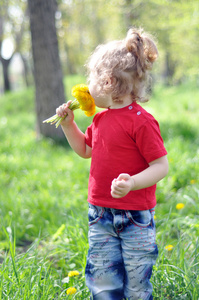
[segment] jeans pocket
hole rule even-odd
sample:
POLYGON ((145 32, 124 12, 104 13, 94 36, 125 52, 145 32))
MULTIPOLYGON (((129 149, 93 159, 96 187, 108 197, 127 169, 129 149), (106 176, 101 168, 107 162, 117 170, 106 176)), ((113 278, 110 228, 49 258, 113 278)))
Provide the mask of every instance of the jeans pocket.
POLYGON ((150 210, 145 210, 139 211, 129 210, 127 211, 126 212, 127 216, 136 226, 141 227, 147 227, 151 224, 152 218, 150 210))
POLYGON ((88 218, 89 222, 89 226, 90 226, 98 222, 102 217, 104 213, 104 208, 102 207, 96 206, 89 203, 88 218))

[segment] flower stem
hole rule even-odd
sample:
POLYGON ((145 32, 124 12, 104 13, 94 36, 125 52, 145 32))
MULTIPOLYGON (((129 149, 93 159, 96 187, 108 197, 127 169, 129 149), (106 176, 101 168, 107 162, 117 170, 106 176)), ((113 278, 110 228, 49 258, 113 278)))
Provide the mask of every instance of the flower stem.
MULTIPOLYGON (((67 114, 63 117, 60 117, 56 114, 51 117, 43 121, 43 123, 48 123, 52 124, 50 125, 55 124, 56 128, 58 128, 58 127, 62 121, 66 118, 67 114)), ((76 100, 78 99, 76 99, 72 101, 69 107, 70 110, 75 110, 81 107, 80 106, 80 105, 78 101, 76 100)))

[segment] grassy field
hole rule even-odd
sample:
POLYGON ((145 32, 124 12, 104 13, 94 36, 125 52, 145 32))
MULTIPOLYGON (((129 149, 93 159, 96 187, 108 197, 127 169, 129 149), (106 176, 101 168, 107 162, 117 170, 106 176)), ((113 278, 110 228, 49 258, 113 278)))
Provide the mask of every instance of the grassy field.
MULTIPOLYGON (((79 158, 68 146, 67 142, 61 145, 56 144, 50 139, 44 138, 36 141, 34 106, 34 93, 32 89, 22 91, 9 94, 0 98, 0 199, 1 203, 0 212, 0 299, 84 299, 89 299, 89 294, 84 282, 84 270, 88 248, 87 241, 87 189, 90 161, 79 158), (72 295, 67 295, 68 288, 73 286, 78 290, 72 295), (70 271, 78 271, 80 275, 69 277, 70 271)), ((159 246, 159 257, 153 273, 152 280, 154 287, 154 299, 174 299, 199 300, 199 189, 199 129, 198 125, 199 97, 199 90, 192 84, 183 86, 165 88, 160 86, 156 87, 150 102, 143 106, 158 119, 167 150, 170 166, 169 175, 158 184, 157 191, 158 204, 156 210, 157 241, 159 246)), ((75 117, 78 124, 84 131, 91 120, 80 111, 76 111, 75 117)), ((67 91, 74 85, 81 82, 83 78, 75 77, 66 81, 67 91)))

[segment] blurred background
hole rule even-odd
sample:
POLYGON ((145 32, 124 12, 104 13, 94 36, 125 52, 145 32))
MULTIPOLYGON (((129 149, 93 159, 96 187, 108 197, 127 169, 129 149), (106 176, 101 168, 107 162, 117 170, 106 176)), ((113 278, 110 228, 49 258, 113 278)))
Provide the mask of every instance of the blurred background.
MULTIPOLYGON (((199 45, 199 3, 197 0, 193 1, 181 0, 151 0, 147 1, 139 0, 112 0, 108 1, 100 0, 59 0, 39 1, 28 1, 38 3, 33 9, 41 10, 48 15, 48 20, 49 24, 55 22, 57 35, 59 46, 59 54, 64 77, 70 74, 85 73, 84 65, 91 51, 99 44, 108 40, 124 38, 129 27, 133 26, 142 27, 151 33, 157 38, 160 55, 159 61, 156 67, 156 75, 157 79, 162 81, 166 84, 176 84, 191 79, 198 80, 199 62, 199 57, 198 53, 199 45), (42 2, 54 3, 54 7, 50 7, 56 12, 52 15, 42 3, 42 2)), ((30 27, 30 12, 28 8, 28 4, 26 0, 0 0, 0 89, 1 93, 10 90, 15 90, 25 85, 29 85, 33 84, 33 64, 30 27)), ((40 24, 44 27, 44 22, 40 24)), ((41 35, 44 32, 40 30, 41 35)))
POLYGON ((160 55, 153 72, 153 76, 156 82, 166 85, 177 85, 191 81, 199 85, 199 57, 198 53, 199 45, 199 0, 151 0, 147 1, 139 0, 56 0, 0 0, 0 94, 36 84, 37 133, 52 137, 56 135, 61 137, 62 133, 47 125, 43 125, 42 121, 51 115, 59 104, 64 102, 66 98, 62 79, 74 74, 85 75, 85 63, 90 54, 98 44, 114 39, 121 39, 125 37, 128 29, 133 26, 140 27, 154 35, 157 40, 160 55))
MULTIPOLYGON (((158 80, 162 80, 165 84, 176 84, 191 79, 198 80, 199 72, 199 57, 198 53, 199 45, 199 1, 175 0, 171 1, 153 0, 146 1, 138 0, 112 0, 108 1, 100 0, 59 0, 55 9, 55 14, 50 16, 55 20, 49 18, 49 24, 55 21, 58 41, 59 43, 59 52, 63 73, 65 75, 85 72, 83 67, 91 51, 99 44, 108 40, 124 38, 129 27, 134 26, 142 27, 151 33, 157 38, 159 46, 160 56, 156 69, 156 73, 158 80)), ((31 46, 30 21, 30 14, 28 8, 28 4, 26 0, 0 0, 0 90, 2 94, 5 91, 17 89, 26 85, 33 84, 33 62, 31 46)), ((56 2, 51 0, 48 2, 56 2)))
MULTIPOLYGON (((128 29, 133 26, 140 27, 153 34, 157 40, 160 55, 153 74, 156 81, 160 82, 166 85, 175 85, 189 81, 194 81, 199 85, 199 57, 198 53, 199 45, 199 2, 183 0, 151 0, 147 1, 137 0, 112 0, 108 1, 100 0, 43 0, 0 0, 0 94, 36 84, 37 132, 52 137, 56 134, 53 129, 46 125, 41 126, 42 120, 48 117, 65 98, 63 83, 63 78, 72 74, 85 74, 84 65, 89 55, 98 44, 114 39, 120 39, 124 38, 128 29), (45 109, 47 102, 49 109, 45 109)), ((62 132, 57 132, 60 137, 62 132)))

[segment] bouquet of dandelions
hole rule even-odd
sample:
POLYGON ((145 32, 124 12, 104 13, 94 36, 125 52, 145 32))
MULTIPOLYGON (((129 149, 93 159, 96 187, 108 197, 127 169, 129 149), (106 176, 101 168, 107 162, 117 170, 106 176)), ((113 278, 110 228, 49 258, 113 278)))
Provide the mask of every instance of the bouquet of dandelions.
MULTIPOLYGON (((95 105, 94 100, 90 93, 87 85, 83 84, 78 84, 73 87, 71 93, 74 98, 75 96, 75 98, 71 103, 69 106, 69 109, 74 110, 79 108, 84 111, 84 112, 86 116, 90 116, 94 115, 95 111, 95 105)), ((43 121, 43 123, 48 123, 55 124, 56 128, 58 128, 58 127, 62 121, 67 115, 63 117, 60 117, 56 114, 51 117, 43 121)))

